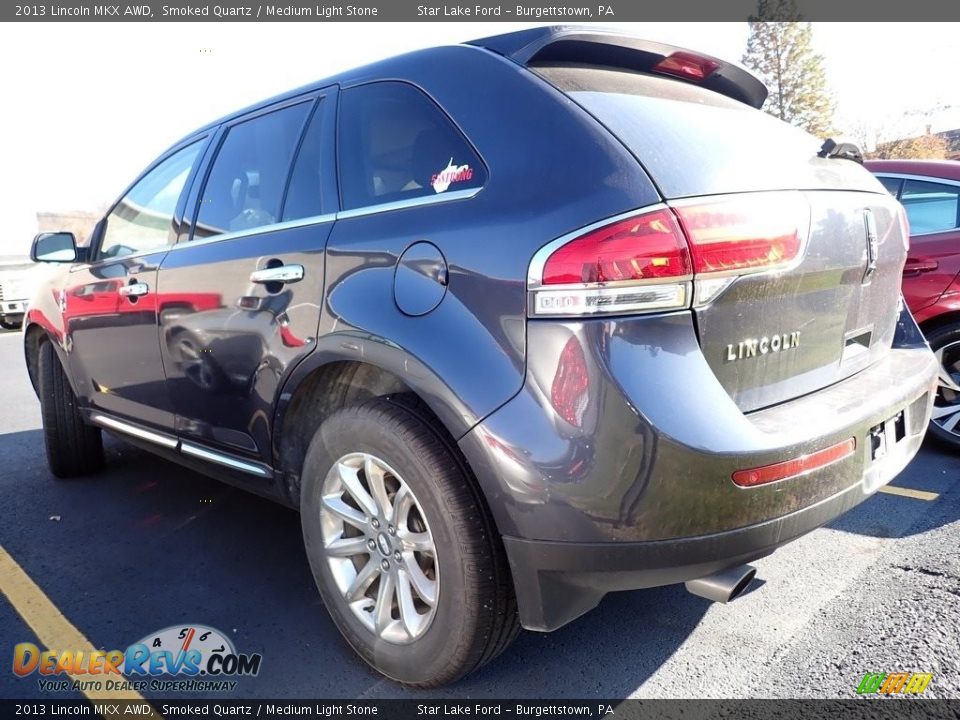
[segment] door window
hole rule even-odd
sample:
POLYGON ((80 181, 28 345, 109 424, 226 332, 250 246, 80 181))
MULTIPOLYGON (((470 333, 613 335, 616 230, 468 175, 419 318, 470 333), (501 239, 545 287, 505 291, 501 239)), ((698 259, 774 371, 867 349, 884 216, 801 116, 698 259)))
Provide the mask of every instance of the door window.
POLYGON ((340 169, 342 206, 348 209, 422 197, 431 197, 445 192, 481 187, 486 179, 486 171, 477 154, 445 113, 423 93, 409 84, 393 81, 373 83, 349 89, 342 93, 340 105, 338 162, 340 169))
POLYGON ((960 187, 952 185, 906 179, 901 194, 901 202, 906 210, 912 234, 934 233, 958 228, 958 200, 960 200, 960 187))
POLYGON ((165 246, 175 240, 173 220, 177 204, 191 170, 204 143, 198 141, 174 153, 151 170, 124 196, 107 217, 106 226, 97 259, 106 259, 123 256, 165 246))
POLYGON ((207 238, 226 233, 249 230, 279 222, 282 201, 292 157, 312 103, 305 102, 244 121, 230 128, 213 163, 202 194, 193 239, 207 238))

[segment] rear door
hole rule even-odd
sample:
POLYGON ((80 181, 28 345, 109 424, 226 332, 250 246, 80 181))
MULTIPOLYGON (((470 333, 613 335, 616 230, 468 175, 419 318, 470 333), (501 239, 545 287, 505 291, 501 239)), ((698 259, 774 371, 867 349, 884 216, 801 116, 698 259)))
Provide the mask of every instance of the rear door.
POLYGON ((157 268, 176 238, 176 229, 184 203, 182 197, 197 167, 207 140, 199 138, 167 154, 130 188, 98 227, 91 261, 72 268, 60 297, 70 368, 79 390, 96 409, 168 430, 174 426, 173 408, 167 390, 157 342, 157 268))
POLYGON ((159 297, 160 351, 174 406, 183 452, 261 475, 269 462, 272 406, 287 371, 312 349, 317 332, 323 288, 324 250, 337 207, 332 158, 334 89, 266 108, 223 126, 214 141, 218 146, 192 201, 196 206, 193 222, 161 265, 158 278, 159 297), (249 456, 250 462, 226 459, 237 454, 249 456))
POLYGON ((891 193, 900 200, 906 212, 910 227, 911 245, 903 272, 903 291, 907 304, 914 313, 934 304, 960 272, 960 183, 942 179, 912 176, 878 174, 878 178, 891 193))
MULTIPOLYGON (((753 410, 806 394, 856 373, 886 353, 891 346, 898 312, 900 278, 907 247, 896 203, 870 173, 853 161, 817 157, 822 141, 743 104, 694 85, 653 76, 592 68, 551 66, 536 70, 591 113, 630 150, 650 175, 667 204, 675 208, 695 253, 699 242, 752 239, 753 235, 736 237, 740 228, 785 227, 796 242, 783 262, 771 262, 772 270, 758 272, 749 263, 765 264, 770 258, 753 258, 744 264, 730 254, 697 278, 693 307, 701 349, 720 382, 742 410, 753 410)), ((765 242, 771 252, 779 252, 778 243, 765 242)))

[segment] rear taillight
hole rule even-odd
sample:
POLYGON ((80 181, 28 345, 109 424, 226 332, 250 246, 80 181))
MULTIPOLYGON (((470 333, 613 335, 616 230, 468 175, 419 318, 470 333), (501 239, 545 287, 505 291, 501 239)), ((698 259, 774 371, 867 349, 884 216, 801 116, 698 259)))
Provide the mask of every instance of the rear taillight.
POLYGON ((802 239, 799 232, 809 211, 806 201, 799 194, 785 193, 759 196, 749 195, 735 196, 720 201, 679 206, 674 208, 690 244, 695 274, 731 273, 738 274, 760 270, 768 270, 787 265, 798 257, 802 239))
POLYGON ((681 309, 706 304, 740 275, 783 269, 799 258, 809 222, 809 205, 799 192, 739 194, 705 201, 680 201, 671 207, 662 206, 590 228, 579 234, 556 241, 537 253, 530 267, 531 313, 536 316, 570 316, 600 314, 626 314, 681 309))
POLYGON ((653 71, 693 81, 701 81, 705 79, 720 67, 720 63, 713 59, 686 52, 675 52, 653 66, 653 71))

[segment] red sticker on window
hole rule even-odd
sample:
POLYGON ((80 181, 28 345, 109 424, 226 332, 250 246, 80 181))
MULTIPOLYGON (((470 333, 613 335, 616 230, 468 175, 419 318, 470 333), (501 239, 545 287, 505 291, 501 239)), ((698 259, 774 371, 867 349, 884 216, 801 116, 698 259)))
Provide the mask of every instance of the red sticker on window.
POLYGON ((438 173, 433 175, 431 179, 431 185, 436 193, 441 193, 447 190, 452 183, 467 181, 473 178, 473 170, 466 164, 458 166, 454 165, 452 157, 446 168, 438 173))

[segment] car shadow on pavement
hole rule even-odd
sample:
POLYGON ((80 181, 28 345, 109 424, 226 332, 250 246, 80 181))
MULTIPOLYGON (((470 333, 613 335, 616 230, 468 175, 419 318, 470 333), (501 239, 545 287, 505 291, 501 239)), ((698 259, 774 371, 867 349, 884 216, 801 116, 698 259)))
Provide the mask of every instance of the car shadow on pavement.
MULTIPOLYGON (((671 656, 699 623, 711 604, 677 586, 609 595, 595 611, 551 634, 523 632, 511 648, 480 671, 449 688, 427 691, 407 690, 373 673, 346 645, 322 605, 307 564, 297 513, 269 501, 235 489, 106 437, 107 467, 95 477, 64 481, 53 480, 47 469, 40 430, 0 435, 0 453, 6 467, 0 487, 9 505, 9 521, 0 532, 0 542, 62 611, 97 647, 121 649, 164 627, 189 623, 210 625, 232 637, 239 652, 260 652, 264 659, 258 677, 241 679, 231 697, 429 698, 458 697, 627 697, 671 656)), ((22 694, 24 687, 9 676, 0 679, 0 695, 22 694)), ((177 697, 147 692, 148 697, 177 697)))

